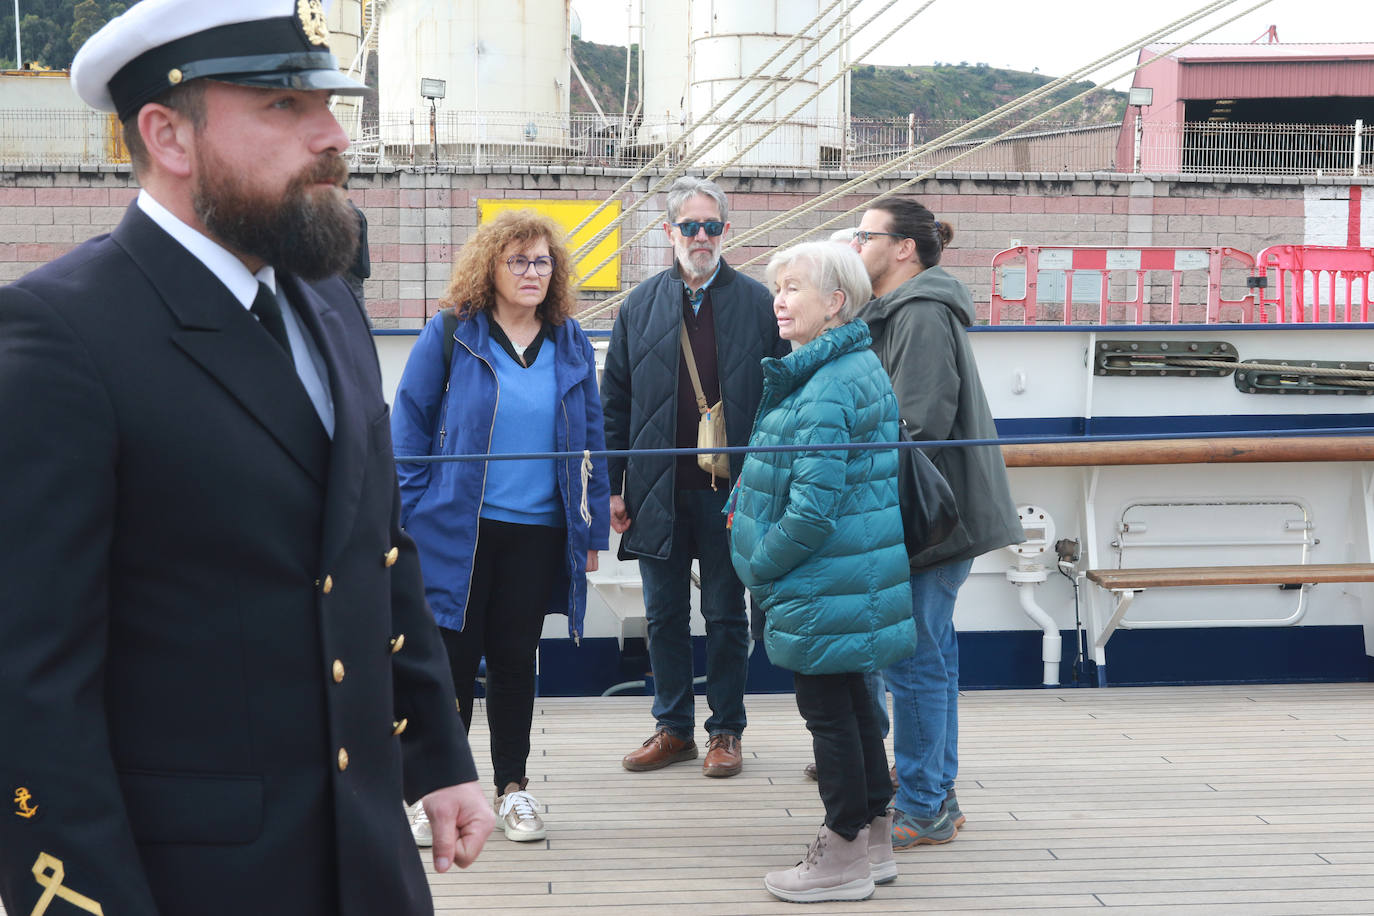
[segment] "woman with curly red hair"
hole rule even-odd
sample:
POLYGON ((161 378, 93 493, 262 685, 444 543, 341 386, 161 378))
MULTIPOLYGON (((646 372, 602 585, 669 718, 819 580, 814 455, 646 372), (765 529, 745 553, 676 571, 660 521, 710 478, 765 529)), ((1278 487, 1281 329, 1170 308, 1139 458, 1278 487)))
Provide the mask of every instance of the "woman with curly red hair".
MULTIPOLYGON (((572 638, 580 637, 586 598, 586 572, 597 569, 597 551, 608 548, 608 482, 604 458, 595 462, 584 484, 581 459, 517 459, 398 463, 403 525, 418 545, 427 598, 444 638, 464 727, 470 727, 478 662, 486 658, 486 702, 499 821, 508 839, 533 842, 546 836, 538 804, 526 789, 537 653, 546 613, 566 613, 572 638)), ((530 210, 504 212, 479 227, 460 253, 441 312, 427 323, 410 355, 395 400, 391 428, 397 456, 530 454, 604 449, 604 438, 593 348, 571 313, 574 300, 563 232, 550 220, 530 210)), ((429 840, 427 822, 414 825, 417 842, 429 840)))

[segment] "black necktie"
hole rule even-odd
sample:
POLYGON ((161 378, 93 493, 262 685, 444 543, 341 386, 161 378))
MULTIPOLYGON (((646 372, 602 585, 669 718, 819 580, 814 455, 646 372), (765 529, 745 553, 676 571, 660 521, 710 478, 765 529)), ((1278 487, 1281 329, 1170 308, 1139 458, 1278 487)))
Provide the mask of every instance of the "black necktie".
POLYGON ((261 325, 281 347, 294 366, 294 361, 279 302, 274 294, 264 283, 260 283, 257 295, 251 307, 251 311, 258 319, 261 325))

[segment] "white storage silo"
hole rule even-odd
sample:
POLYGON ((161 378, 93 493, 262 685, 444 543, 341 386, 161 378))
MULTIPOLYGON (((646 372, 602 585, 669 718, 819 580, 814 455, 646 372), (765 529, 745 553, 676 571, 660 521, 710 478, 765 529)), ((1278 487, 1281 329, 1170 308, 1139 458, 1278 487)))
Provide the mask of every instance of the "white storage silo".
POLYGON ((568 138, 570 30, 568 0, 389 0, 381 10, 378 40, 379 75, 378 100, 383 143, 389 147, 415 144, 427 150, 429 137, 429 103, 419 95, 421 78, 445 80, 446 95, 438 104, 438 143, 447 156, 470 148, 479 159, 482 147, 566 147, 568 138))
POLYGON ((740 89, 711 119, 693 132, 693 143, 700 143, 721 123, 732 123, 734 130, 698 161, 703 165, 777 166, 786 165, 814 168, 837 161, 848 121, 848 77, 842 79, 815 99, 803 102, 821 83, 848 65, 844 24, 833 14, 807 31, 809 38, 820 40, 780 76, 783 64, 797 55, 798 45, 787 43, 818 15, 821 0, 655 0, 645 3, 644 34, 645 54, 644 123, 638 136, 642 145, 659 146, 680 136, 682 123, 697 123, 736 87, 740 89), (800 104, 800 109, 741 158, 742 150, 800 104), (760 78, 746 78, 783 45, 788 45, 760 78), (743 105, 760 87, 765 90, 759 101, 771 99, 751 117, 744 117, 759 104, 743 105))
MULTIPOLYGON (((340 69, 362 82, 366 76, 353 68, 359 59, 358 52, 361 44, 364 0, 333 0, 326 8, 326 20, 330 33, 330 49, 336 58, 340 69)), ((352 137, 356 139, 359 135, 362 98, 355 96, 335 96, 331 101, 336 117, 352 137)))
POLYGON ((838 73, 844 74, 818 97, 818 138, 822 168, 838 168, 845 162, 844 147, 847 141, 850 112, 850 76, 848 69, 850 64, 849 17, 845 17, 822 33, 820 46, 823 54, 833 47, 835 51, 825 56, 820 63, 818 79, 823 85, 838 73))
POLYGON ((642 123, 639 135, 639 144, 655 148, 676 140, 681 135, 683 124, 688 120, 691 65, 689 23, 689 0, 653 0, 644 4, 642 37, 643 96, 642 123))

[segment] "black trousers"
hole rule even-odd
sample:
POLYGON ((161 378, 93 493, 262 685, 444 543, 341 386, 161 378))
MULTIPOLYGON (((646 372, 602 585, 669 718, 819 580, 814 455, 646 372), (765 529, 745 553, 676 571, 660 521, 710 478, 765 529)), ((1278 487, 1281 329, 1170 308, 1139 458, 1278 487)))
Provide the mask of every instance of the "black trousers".
POLYGON ((794 686, 797 705, 813 738, 813 749, 821 798, 825 809, 825 825, 847 840, 853 840, 861 829, 877 817, 883 816, 892 797, 892 790, 882 733, 862 673, 814 675, 794 673, 794 686))
POLYGON ((481 658, 486 657, 486 702, 494 780, 499 793, 511 782, 519 783, 526 775, 536 678, 536 653, 554 587, 564 563, 566 531, 561 528, 517 524, 480 518, 470 591, 461 632, 440 627, 449 660, 463 726, 471 730, 475 680, 481 658))

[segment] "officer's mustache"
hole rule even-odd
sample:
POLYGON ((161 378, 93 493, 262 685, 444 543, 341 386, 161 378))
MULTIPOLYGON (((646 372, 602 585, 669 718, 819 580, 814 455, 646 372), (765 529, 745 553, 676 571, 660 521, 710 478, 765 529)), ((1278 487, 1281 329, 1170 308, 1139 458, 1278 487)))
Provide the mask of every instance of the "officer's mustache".
POLYGON ((341 188, 350 176, 350 171, 345 160, 335 154, 324 154, 305 169, 290 182, 289 192, 319 183, 329 183, 341 188))

